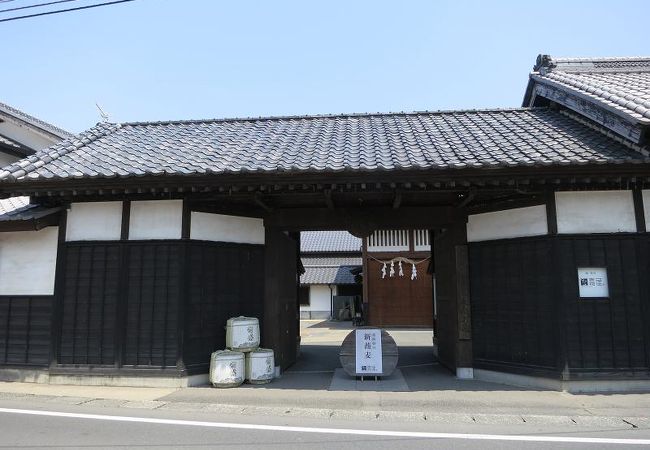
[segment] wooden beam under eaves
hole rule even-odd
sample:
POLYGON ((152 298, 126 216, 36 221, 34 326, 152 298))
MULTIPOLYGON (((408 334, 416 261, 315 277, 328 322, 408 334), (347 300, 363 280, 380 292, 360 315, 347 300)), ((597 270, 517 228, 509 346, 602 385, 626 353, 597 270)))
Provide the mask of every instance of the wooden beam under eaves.
POLYGON ((332 191, 328 189, 324 191, 324 195, 326 204, 328 208, 332 210, 336 208, 332 199, 332 191))
POLYGON ((402 194, 400 191, 396 191, 394 195, 394 197, 392 207, 393 209, 397 209, 401 206, 402 200, 402 194))
POLYGON ((268 205, 262 198, 261 194, 260 193, 256 193, 253 198, 254 202, 262 208, 267 212, 273 212, 273 208, 268 205))

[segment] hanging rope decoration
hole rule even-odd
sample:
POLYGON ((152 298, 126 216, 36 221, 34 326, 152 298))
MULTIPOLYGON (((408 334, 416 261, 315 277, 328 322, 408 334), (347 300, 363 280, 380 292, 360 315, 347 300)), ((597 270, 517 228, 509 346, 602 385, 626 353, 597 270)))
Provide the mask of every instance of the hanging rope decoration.
POLYGON ((381 278, 385 279, 387 275, 391 278, 395 276, 395 262, 399 263, 397 271, 399 277, 404 277, 404 272, 402 263, 409 264, 411 265, 411 275, 410 277, 412 281, 417 279, 418 272, 416 266, 429 260, 431 258, 429 257, 419 261, 414 261, 404 257, 396 257, 388 261, 383 261, 370 256, 370 258, 382 264, 381 274, 381 278), (388 264, 390 264, 390 269, 388 269, 388 264))

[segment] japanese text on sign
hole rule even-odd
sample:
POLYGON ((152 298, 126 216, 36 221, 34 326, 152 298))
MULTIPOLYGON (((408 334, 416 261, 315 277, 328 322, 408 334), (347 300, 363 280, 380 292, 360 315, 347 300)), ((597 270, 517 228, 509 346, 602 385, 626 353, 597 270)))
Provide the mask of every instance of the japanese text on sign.
POLYGON ((578 268, 578 272, 579 294, 581 298, 598 298, 609 297, 607 270, 604 268, 578 268))
POLYGON ((356 329, 356 373, 360 375, 378 375, 383 372, 382 357, 381 329, 356 329))

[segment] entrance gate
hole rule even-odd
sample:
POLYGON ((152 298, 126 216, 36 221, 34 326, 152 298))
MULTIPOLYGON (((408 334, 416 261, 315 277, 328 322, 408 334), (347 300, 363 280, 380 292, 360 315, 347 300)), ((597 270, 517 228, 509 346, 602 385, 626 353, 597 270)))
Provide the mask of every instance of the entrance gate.
POLYGON ((276 350, 278 364, 285 369, 295 362, 299 339, 298 273, 297 266, 299 255, 299 231, 304 230, 335 230, 346 229, 356 236, 363 237, 378 229, 433 229, 432 249, 431 253, 437 281, 438 340, 439 362, 460 376, 470 376, 469 370, 472 366, 471 320, 470 314, 468 257, 466 233, 467 216, 463 208, 443 207, 409 207, 400 209, 382 208, 330 209, 322 208, 300 208, 271 211, 265 217, 266 238, 265 249, 265 285, 263 342, 276 350))

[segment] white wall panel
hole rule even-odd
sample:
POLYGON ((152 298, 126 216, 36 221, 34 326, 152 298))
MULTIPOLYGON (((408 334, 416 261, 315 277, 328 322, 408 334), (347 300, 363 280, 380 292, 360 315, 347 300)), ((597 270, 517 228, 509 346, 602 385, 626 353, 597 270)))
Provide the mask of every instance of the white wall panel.
POLYGON ((53 295, 55 278, 58 234, 58 227, 48 227, 39 231, 0 232, 0 295, 53 295))
POLYGON ((182 230, 182 215, 183 205, 182 200, 154 200, 150 201, 135 201, 131 202, 130 220, 129 239, 134 240, 161 239, 180 239, 182 230))
POLYGON ((472 242, 501 239, 540 235, 548 234, 548 230, 545 204, 529 207, 512 209, 473 215, 468 216, 467 231, 468 242, 472 242))
POLYGON ((191 212, 191 218, 190 235, 191 239, 239 243, 264 244, 265 240, 265 231, 262 219, 196 212, 191 212))
POLYGON ((123 208, 122 202, 117 201, 115 202, 102 202, 72 203, 67 217, 66 232, 66 241, 93 240, 119 240, 121 236, 122 208, 123 208))
POLYGON ((558 233, 597 233, 620 232, 636 232, 636 224, 632 191, 587 191, 583 192, 556 192, 556 204, 558 228, 558 233))
POLYGON ((331 295, 337 295, 336 286, 332 286, 332 293, 327 285, 310 285, 310 306, 303 305, 299 307, 301 311, 309 311, 313 312, 316 311, 323 312, 325 311, 329 313, 331 312, 331 295))

